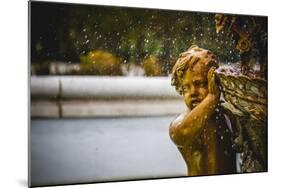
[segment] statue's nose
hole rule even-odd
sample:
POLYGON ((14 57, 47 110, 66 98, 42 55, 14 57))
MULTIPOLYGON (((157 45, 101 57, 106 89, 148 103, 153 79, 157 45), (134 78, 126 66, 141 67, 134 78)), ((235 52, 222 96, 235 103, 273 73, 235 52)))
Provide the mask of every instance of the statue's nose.
POLYGON ((198 91, 198 90, 193 84, 190 89, 191 95, 197 95, 198 91))

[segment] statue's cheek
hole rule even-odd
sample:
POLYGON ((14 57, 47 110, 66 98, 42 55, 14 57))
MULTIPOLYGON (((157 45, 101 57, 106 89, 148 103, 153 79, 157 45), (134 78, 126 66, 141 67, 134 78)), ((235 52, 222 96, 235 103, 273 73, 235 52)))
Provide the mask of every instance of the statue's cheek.
POLYGON ((187 94, 182 95, 184 96, 184 100, 188 108, 189 107, 190 109, 191 105, 190 100, 190 96, 191 95, 187 94))

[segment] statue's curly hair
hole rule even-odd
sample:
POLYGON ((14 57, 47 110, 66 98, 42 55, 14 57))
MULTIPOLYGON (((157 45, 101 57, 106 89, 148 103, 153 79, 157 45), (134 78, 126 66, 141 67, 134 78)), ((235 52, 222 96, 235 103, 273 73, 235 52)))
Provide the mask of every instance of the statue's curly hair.
POLYGON ((218 60, 216 56, 210 51, 199 47, 196 45, 192 45, 187 51, 180 54, 180 56, 173 67, 172 72, 171 85, 175 87, 178 93, 181 95, 183 94, 182 83, 183 78, 184 74, 188 69, 192 70, 196 63, 202 63, 206 66, 208 71, 211 67, 215 67, 218 68, 218 60))

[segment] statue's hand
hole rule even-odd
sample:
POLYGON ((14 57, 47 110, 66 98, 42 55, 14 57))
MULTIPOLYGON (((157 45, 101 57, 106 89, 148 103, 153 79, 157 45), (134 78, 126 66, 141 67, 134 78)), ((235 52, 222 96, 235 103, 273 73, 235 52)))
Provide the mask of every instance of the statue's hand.
POLYGON ((216 100, 219 100, 220 94, 220 90, 218 84, 217 84, 215 79, 215 75, 214 71, 217 69, 214 67, 212 67, 208 72, 208 88, 209 94, 214 96, 216 100))

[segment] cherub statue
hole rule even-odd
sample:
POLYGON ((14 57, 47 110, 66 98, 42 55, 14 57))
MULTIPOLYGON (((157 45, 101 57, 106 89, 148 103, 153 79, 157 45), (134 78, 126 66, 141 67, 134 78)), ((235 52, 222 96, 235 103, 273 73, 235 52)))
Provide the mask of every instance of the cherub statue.
POLYGON ((218 68, 218 64, 216 56, 208 50, 192 45, 186 52, 182 53, 173 68, 172 75, 172 85, 174 85, 176 89, 184 98, 186 105, 189 110, 181 114, 171 123, 169 131, 170 132, 170 136, 185 160, 188 170, 187 175, 192 176, 217 174, 236 173, 236 163, 235 152, 232 147, 231 136, 232 129, 227 125, 227 117, 220 110, 219 101, 221 93, 214 74, 215 69, 218 68))

